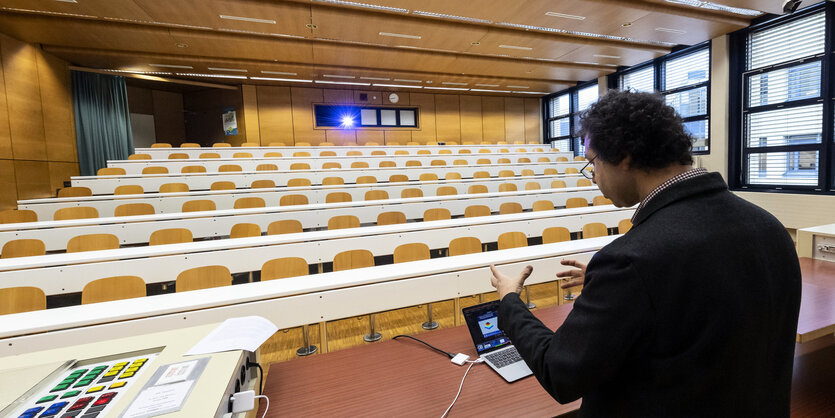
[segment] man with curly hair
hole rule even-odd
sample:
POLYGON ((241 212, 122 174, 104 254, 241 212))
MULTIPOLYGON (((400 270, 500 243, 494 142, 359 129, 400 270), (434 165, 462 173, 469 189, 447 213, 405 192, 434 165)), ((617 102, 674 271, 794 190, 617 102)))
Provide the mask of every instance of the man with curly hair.
POLYGON ((771 214, 731 193, 720 174, 692 167, 692 139, 685 131, 678 113, 655 94, 611 91, 589 108, 581 117, 587 159, 594 165, 593 178, 603 194, 619 207, 637 206, 631 230, 597 252, 587 266, 572 260, 562 262, 578 268, 557 275, 571 280, 563 286, 585 284, 564 324, 553 332, 532 315, 518 295, 532 270, 529 265, 517 278, 501 273, 492 265, 492 282, 501 298, 498 325, 506 332, 543 387, 561 404, 583 398, 581 416, 788 416, 795 336, 800 302, 801 276, 796 252, 787 231, 771 214))

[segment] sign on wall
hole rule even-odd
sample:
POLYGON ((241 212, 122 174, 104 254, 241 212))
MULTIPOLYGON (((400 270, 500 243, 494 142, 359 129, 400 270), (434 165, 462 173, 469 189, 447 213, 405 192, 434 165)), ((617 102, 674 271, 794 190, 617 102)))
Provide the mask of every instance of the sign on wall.
POLYGON ((237 123, 236 116, 236 112, 234 107, 223 108, 222 118, 223 120, 223 126, 224 132, 226 136, 231 136, 238 135, 237 123))

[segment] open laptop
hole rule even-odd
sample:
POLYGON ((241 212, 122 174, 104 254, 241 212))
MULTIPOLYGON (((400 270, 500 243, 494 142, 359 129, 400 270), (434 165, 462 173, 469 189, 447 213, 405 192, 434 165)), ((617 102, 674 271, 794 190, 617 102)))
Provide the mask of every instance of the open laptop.
POLYGON ((463 314, 477 351, 480 357, 484 358, 485 362, 508 382, 512 382, 531 375, 532 371, 522 359, 508 337, 498 327, 498 315, 499 301, 493 301, 462 309, 463 314))

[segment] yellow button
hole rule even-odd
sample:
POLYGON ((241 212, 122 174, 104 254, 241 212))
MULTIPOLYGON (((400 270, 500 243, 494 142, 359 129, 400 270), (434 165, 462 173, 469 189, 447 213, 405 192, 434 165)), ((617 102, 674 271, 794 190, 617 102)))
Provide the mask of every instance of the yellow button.
POLYGON ((115 371, 110 371, 104 374, 103 376, 105 377, 114 376, 118 374, 120 372, 117 370, 113 370, 115 371))
POLYGON ((134 372, 125 372, 119 377, 121 378, 125 378, 132 377, 134 374, 134 372))
POLYGON ((124 381, 119 381, 121 382, 116 382, 110 385, 109 388, 109 389, 113 389, 122 387, 126 385, 126 382, 124 381))
POLYGON ((138 359, 133 362, 136 363, 141 363, 139 364, 146 362, 147 360, 147 358, 142 358, 144 359, 138 359))
POLYGON ((85 393, 94 393, 102 390, 106 387, 104 386, 96 386, 88 389, 89 390, 85 393))
POLYGON ((118 363, 113 366, 114 368, 119 367, 119 368, 123 367, 129 363, 127 362, 121 362, 119 363, 118 363))
POLYGON ((136 367, 132 367, 125 369, 124 372, 135 372, 140 368, 136 367))

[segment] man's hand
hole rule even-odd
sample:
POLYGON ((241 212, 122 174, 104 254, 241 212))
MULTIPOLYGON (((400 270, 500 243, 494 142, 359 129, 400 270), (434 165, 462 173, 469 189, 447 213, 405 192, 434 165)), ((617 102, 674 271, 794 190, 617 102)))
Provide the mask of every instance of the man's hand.
POLYGON ((574 269, 557 273, 557 277, 562 278, 570 278, 560 285, 562 289, 583 285, 587 265, 574 260, 563 260, 560 264, 575 267, 578 269, 574 269))
POLYGON ((521 293, 524 282, 530 275, 533 269, 530 265, 526 266, 518 277, 510 277, 499 272, 494 265, 490 264, 490 268, 492 273, 491 283, 497 290, 499 296, 499 300, 503 299, 505 295, 512 292, 521 293))

